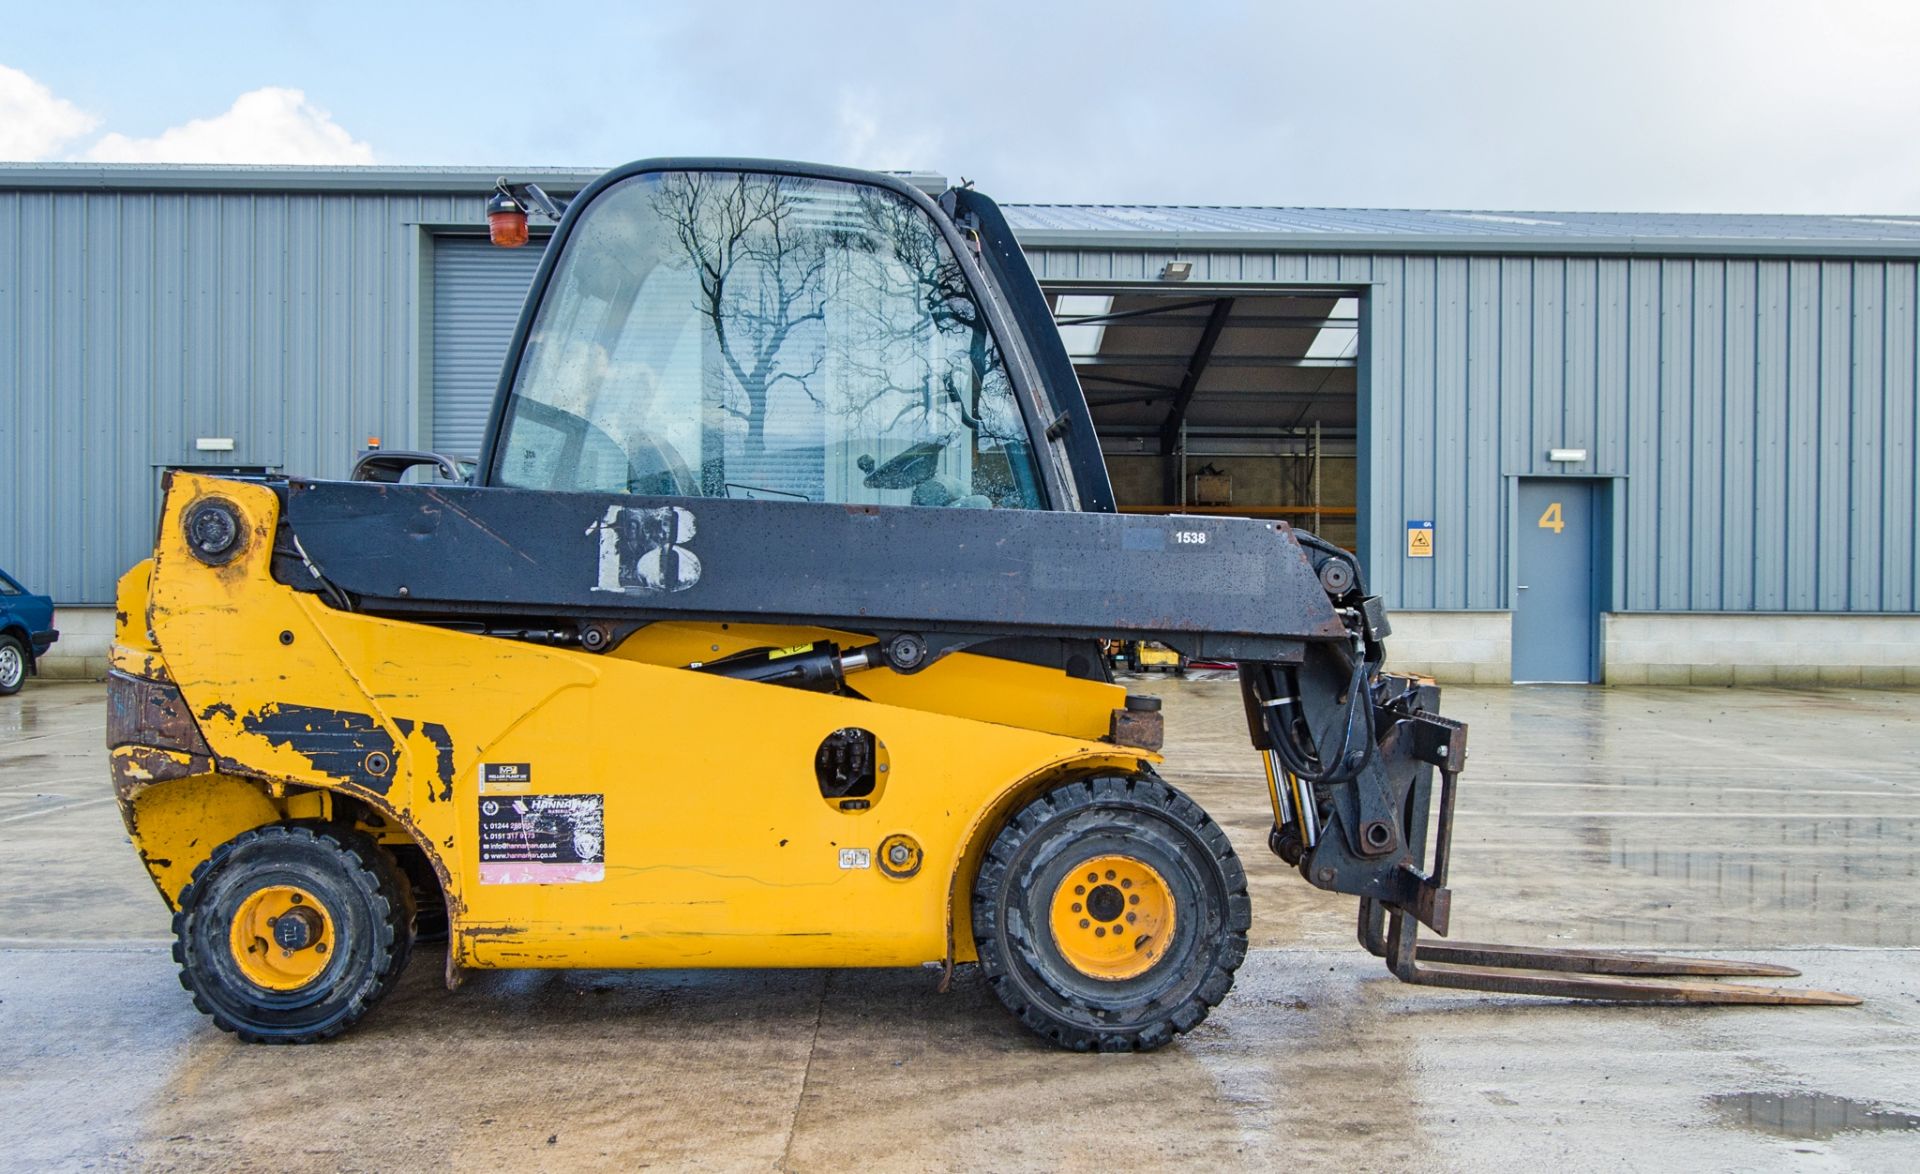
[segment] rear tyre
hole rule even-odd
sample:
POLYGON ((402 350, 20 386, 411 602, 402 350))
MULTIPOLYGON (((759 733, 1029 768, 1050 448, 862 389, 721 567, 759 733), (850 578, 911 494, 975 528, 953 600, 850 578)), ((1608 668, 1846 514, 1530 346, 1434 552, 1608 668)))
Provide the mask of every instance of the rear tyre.
POLYGON ((0 635, 0 695, 11 695, 19 692, 23 685, 27 674, 29 658, 24 644, 13 635, 0 635))
POLYGON ((220 1027, 251 1043, 308 1043, 332 1037, 349 1028, 394 985, 410 951, 411 924, 401 877, 377 845, 361 834, 333 826, 274 824, 248 831, 222 845, 194 873, 174 918, 174 957, 196 1006, 220 1027))
POLYGON ((990 845, 973 888, 973 930, 983 973, 997 996, 1027 1027, 1060 1046, 1077 1051, 1130 1051, 1154 1049, 1199 1024, 1227 993, 1246 951, 1250 914, 1245 875, 1224 832, 1197 804, 1153 775, 1137 778, 1105 777, 1065 784, 1017 811, 990 845))

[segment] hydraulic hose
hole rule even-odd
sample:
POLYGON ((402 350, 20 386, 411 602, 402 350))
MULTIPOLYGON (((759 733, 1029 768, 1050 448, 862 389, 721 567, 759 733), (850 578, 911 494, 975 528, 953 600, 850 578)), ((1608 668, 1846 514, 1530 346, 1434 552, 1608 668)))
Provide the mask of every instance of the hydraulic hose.
POLYGON ((1352 780, 1371 760, 1376 750, 1370 680, 1374 665, 1363 659, 1357 659, 1345 690, 1347 698, 1337 753, 1322 753, 1319 747, 1301 748, 1294 734, 1293 723, 1276 711, 1296 705, 1301 692, 1296 670, 1285 670, 1289 695, 1262 700, 1269 737, 1287 770, 1307 783, 1337 784, 1352 780), (1361 742, 1356 758, 1354 743, 1357 726, 1361 742))

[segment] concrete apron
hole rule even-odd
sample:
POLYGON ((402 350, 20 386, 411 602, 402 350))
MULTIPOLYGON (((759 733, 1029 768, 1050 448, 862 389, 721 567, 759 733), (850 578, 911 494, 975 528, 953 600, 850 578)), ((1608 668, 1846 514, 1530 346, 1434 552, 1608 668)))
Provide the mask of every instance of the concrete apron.
POLYGON ((1265 804, 1230 681, 1166 682, 1169 775, 1224 823, 1247 865, 1255 897, 1254 949, 1233 992, 1205 1025, 1159 1054, 1107 1057, 1059 1054, 1026 1035, 969 972, 943 997, 923 971, 489 973, 452 996, 440 987, 436 951, 424 951, 394 996, 340 1041, 301 1050, 238 1045, 193 1011, 166 953, 167 918, 126 844, 107 794, 99 688, 40 683, 0 705, 0 1124, 20 1165, 267 1166, 290 1169, 440 1165, 630 1166, 641 1162, 824 1170, 856 1163, 942 1168, 1265 1167, 1283 1161, 1365 1168, 1712 1167, 1909 1168, 1920 1136, 1904 1124, 1920 1109, 1920 932, 1910 896, 1920 823, 1920 696, 1904 693, 1617 689, 1452 690, 1447 711, 1473 724, 1473 755, 1459 807, 1456 937, 1719 951, 1802 967, 1806 983, 1865 995, 1860 1009, 1649 1009, 1522 1000, 1403 988, 1352 943, 1352 904, 1311 891, 1264 850, 1265 804))

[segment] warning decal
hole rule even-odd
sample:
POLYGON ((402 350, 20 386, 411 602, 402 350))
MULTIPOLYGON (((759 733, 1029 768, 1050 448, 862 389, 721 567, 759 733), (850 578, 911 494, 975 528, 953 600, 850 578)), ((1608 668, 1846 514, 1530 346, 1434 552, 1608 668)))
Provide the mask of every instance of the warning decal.
POLYGON ((598 882, 604 879, 604 840, 603 795, 534 795, 481 799, 479 803, 479 880, 483 884, 598 882))
POLYGON ((1407 558, 1433 558, 1433 546, 1434 524, 1433 520, 1408 520, 1407 525, 1407 558))

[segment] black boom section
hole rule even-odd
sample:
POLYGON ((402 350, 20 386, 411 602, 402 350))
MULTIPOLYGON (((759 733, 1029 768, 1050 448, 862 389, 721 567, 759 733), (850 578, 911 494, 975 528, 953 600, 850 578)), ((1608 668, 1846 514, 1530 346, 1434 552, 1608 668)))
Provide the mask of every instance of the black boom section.
POLYGON ((283 558, 280 573, 295 586, 318 588, 311 572, 375 612, 462 616, 516 614, 642 620, 687 618, 800 623, 862 630, 1161 639, 1196 657, 1298 662, 1305 642, 1344 640, 1347 634, 1298 542, 1286 524, 1246 519, 868 506, 709 498, 654 498, 421 485, 292 480, 287 484, 287 521, 305 563, 283 558))

